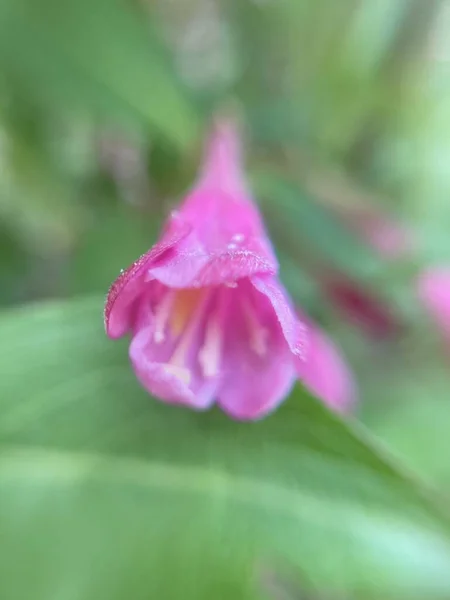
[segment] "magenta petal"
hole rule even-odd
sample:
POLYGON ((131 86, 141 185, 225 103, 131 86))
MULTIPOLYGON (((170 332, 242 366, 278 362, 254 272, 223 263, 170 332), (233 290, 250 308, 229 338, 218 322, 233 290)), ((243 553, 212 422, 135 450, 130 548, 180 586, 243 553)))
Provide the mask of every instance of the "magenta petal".
POLYGON ((261 297, 259 306, 254 304, 256 321, 264 327, 265 344, 259 353, 252 342, 251 331, 242 308, 242 297, 235 293, 230 308, 225 332, 225 344, 223 354, 223 378, 218 394, 218 403, 225 412, 236 419, 245 420, 261 418, 276 408, 289 392, 295 379, 295 372, 291 352, 275 314, 267 301, 261 297))
POLYGON ((216 286, 259 274, 272 274, 277 272, 278 265, 258 210, 247 190, 241 162, 238 136, 232 125, 218 123, 210 138, 202 173, 196 185, 177 211, 172 214, 161 240, 121 275, 112 286, 108 294, 104 317, 107 334, 113 338, 119 337, 132 327, 134 315, 134 302, 144 288, 147 281, 155 279, 168 286, 178 288, 216 286))
POLYGON ((192 234, 184 240, 182 247, 174 260, 153 272, 154 276, 167 285, 179 287, 198 287, 218 285, 260 273, 275 274, 278 269, 278 264, 257 207, 247 187, 243 171, 239 140, 233 124, 228 122, 218 122, 213 130, 208 142, 201 174, 196 184, 180 206, 178 213, 180 218, 192 227, 192 234))
MULTIPOLYGON (((193 231, 178 244, 176 253, 150 270, 152 276, 165 285, 178 288, 215 286, 261 273, 274 273, 277 269, 277 264, 271 254, 271 248, 261 232, 252 231, 253 220, 247 221, 245 206, 233 212, 233 199, 221 199, 221 191, 210 192, 214 195, 214 199, 202 198, 205 192, 199 191, 194 192, 196 206, 195 211, 187 210, 185 206, 180 209, 180 217, 193 231)), ((251 219, 256 219, 258 215, 250 215, 251 219)), ((193 201, 188 198, 186 202, 193 201)))
POLYGON ((133 303, 143 291, 147 273, 150 267, 167 257, 179 242, 188 235, 191 230, 190 225, 182 221, 175 215, 168 221, 166 229, 160 241, 123 272, 119 276, 109 290, 104 311, 104 322, 107 335, 112 338, 117 338, 122 336, 131 328, 134 315, 133 303))
POLYGON ((153 330, 151 326, 139 331, 132 340, 129 352, 131 361, 136 374, 142 385, 153 395, 169 403, 184 404, 198 410, 203 410, 209 407, 213 402, 217 388, 217 380, 194 380, 194 385, 188 384, 175 374, 166 368, 166 363, 158 354, 164 352, 164 347, 157 349, 152 341, 153 330))
POLYGON ((257 362, 250 352, 245 352, 243 347, 242 352, 233 352, 227 365, 229 371, 225 383, 219 393, 218 403, 225 412, 235 419, 240 420, 254 420, 264 417, 275 409, 287 396, 295 379, 295 372, 287 354, 275 356, 272 352, 266 362, 257 362))
POLYGON ((241 143, 237 125, 233 119, 216 118, 212 126, 212 131, 205 145, 205 153, 199 181, 202 186, 214 188, 218 186, 223 190, 233 195, 244 196, 248 194, 248 190, 242 168, 243 160, 241 143))
POLYGON ((292 353, 300 360, 304 360, 308 351, 308 347, 307 331, 304 323, 296 315, 286 292, 276 277, 262 276, 258 276, 251 277, 251 282, 255 288, 269 300, 274 310, 281 327, 286 340, 292 353))
POLYGON ((176 251, 165 257, 165 259, 159 261, 148 269, 148 279, 155 279, 168 287, 181 289, 191 287, 200 287, 195 284, 202 269, 208 262, 210 258, 204 248, 198 241, 195 232, 193 232, 194 226, 188 223, 185 225, 193 231, 178 243, 176 251))
POLYGON ((296 365, 298 376, 309 390, 331 408, 339 411, 348 409, 353 405, 356 399, 356 388, 352 374, 345 360, 338 349, 329 337, 324 334, 315 324, 303 317, 308 323, 308 339, 309 343, 307 361, 296 360, 296 365))

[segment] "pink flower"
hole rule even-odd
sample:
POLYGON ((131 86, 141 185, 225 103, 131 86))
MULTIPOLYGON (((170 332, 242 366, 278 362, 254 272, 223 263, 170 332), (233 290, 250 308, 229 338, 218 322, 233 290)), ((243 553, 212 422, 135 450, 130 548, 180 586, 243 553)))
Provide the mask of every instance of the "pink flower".
MULTIPOLYGON (((105 327, 109 337, 118 338, 130 331, 132 337, 129 353, 136 374, 142 385, 152 394, 167 402, 187 405, 198 410, 206 409, 216 400, 225 412, 237 419, 257 419, 272 411, 288 393, 298 373, 312 381, 317 375, 306 374, 305 344, 308 340, 304 324, 297 318, 286 293, 277 277, 278 265, 258 211, 247 189, 242 171, 238 136, 231 122, 218 122, 214 128, 208 144, 202 172, 196 185, 176 212, 172 214, 158 243, 120 275, 109 291, 105 309, 105 327)), ((337 406, 342 398, 325 392, 324 401, 337 406)))
POLYGON ((107 334, 114 339, 131 331, 130 358, 138 379, 150 393, 168 402, 185 404, 197 409, 207 409, 215 399, 226 412, 238 419, 257 419, 275 408, 289 391, 295 378, 296 364, 304 360, 305 329, 292 310, 289 299, 276 277, 278 266, 259 214, 246 188, 241 170, 240 151, 237 135, 231 123, 221 122, 216 125, 208 144, 203 170, 197 183, 178 211, 172 214, 158 243, 122 274, 111 287, 105 307, 105 323, 107 334))
POLYGON ((417 283, 417 290, 419 298, 426 309, 438 327, 443 333, 446 339, 450 340, 450 267, 432 267, 424 271, 420 276, 417 283))
POLYGON ((371 291, 362 286, 342 273, 329 271, 326 275, 321 277, 321 284, 327 295, 332 302, 337 312, 372 338, 377 339, 386 339, 395 337, 401 333, 403 326, 392 307, 371 291))
POLYGON ((382 257, 386 259, 399 259, 410 253, 414 246, 414 242, 412 233, 404 224, 397 221, 389 215, 381 210, 369 207, 358 210, 351 210, 346 214, 345 219, 348 225, 369 245, 382 257))
MULTIPOLYGON (((394 307, 389 305, 377 292, 353 280, 343 273, 330 270, 320 278, 325 291, 336 308, 342 316, 362 330, 367 335, 374 339, 385 340, 389 338, 394 338, 401 334, 404 326, 396 312, 394 307)), ((343 221, 359 238, 373 249, 379 257, 385 260, 399 260, 411 254, 415 246, 413 232, 403 223, 395 219, 385 211, 369 204, 359 207, 341 207, 339 212, 343 221)))

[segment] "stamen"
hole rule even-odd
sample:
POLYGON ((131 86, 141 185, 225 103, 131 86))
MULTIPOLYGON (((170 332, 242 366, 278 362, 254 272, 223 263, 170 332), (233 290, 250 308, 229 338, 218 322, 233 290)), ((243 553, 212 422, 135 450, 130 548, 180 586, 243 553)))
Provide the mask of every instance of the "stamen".
POLYGON ((175 298, 175 292, 166 292, 160 303, 156 308, 155 313, 155 321, 153 337, 156 344, 162 343, 165 339, 165 331, 168 320, 172 310, 173 305, 175 298))
POLYGON ((217 313, 209 319, 206 328, 204 343, 197 357, 205 377, 213 377, 218 374, 222 347, 222 332, 219 320, 217 313))
POLYGON ((171 315, 170 323, 172 332, 174 336, 180 335, 190 320, 194 317, 194 313, 201 302, 204 293, 204 289, 186 289, 177 291, 171 315))
MULTIPOLYGON (((186 356, 192 345, 194 336, 197 332, 201 318, 204 313, 205 306, 210 296, 202 290, 195 290, 196 294, 195 296, 197 300, 202 299, 192 311, 192 305, 189 306, 189 310, 184 314, 185 318, 189 318, 186 327, 179 337, 178 342, 171 357, 165 366, 166 370, 179 377, 188 385, 191 379, 191 373, 189 369, 185 367, 186 361, 186 356)), ((192 303, 193 296, 189 294, 187 297, 192 303)))
POLYGON ((256 316, 253 308, 247 300, 243 305, 244 313, 249 331, 250 337, 250 347, 258 356, 263 357, 267 352, 267 346, 269 334, 268 330, 260 324, 256 316))
POLYGON ((177 368, 181 367, 184 368, 185 360, 186 355, 191 345, 193 336, 196 330, 196 319, 193 319, 180 337, 178 344, 168 363, 170 365, 176 366, 177 368))

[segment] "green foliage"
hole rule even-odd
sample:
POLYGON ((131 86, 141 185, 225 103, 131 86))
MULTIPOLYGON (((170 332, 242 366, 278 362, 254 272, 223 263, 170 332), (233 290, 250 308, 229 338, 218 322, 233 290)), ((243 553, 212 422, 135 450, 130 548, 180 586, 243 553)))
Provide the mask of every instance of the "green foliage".
POLYGON ((25 0, 5 0, 0 9, 0 34, 3 62, 7 75, 13 77, 24 93, 30 94, 33 100, 58 107, 67 103, 83 109, 96 109, 104 113, 136 120, 140 125, 153 127, 181 146, 191 142, 196 130, 196 111, 176 82, 154 33, 149 32, 151 25, 120 0, 96 0, 95 6, 88 0, 71 0, 63 3, 52 0, 42 0, 36 3, 25 0))
POLYGON ((102 298, 33 306, 5 313, 0 321, 3 366, 8 376, 0 379, 0 526, 3 551, 0 556, 2 588, 11 599, 60 597, 67 589, 75 597, 103 599, 163 597, 168 598, 253 598, 258 592, 258 582, 267 566, 303 573, 308 586, 382 593, 450 590, 450 517, 444 513, 429 491, 396 468, 359 426, 345 424, 297 388, 278 414, 257 424, 235 423, 217 411, 199 415, 182 408, 166 406, 148 397, 137 385, 126 362, 124 345, 106 341, 101 325, 102 298))
POLYGON ((269 213, 268 223, 274 222, 279 230, 279 246, 287 245, 291 250, 291 254, 297 254, 300 249, 308 256, 314 257, 313 261, 320 263, 325 260, 332 266, 359 278, 372 277, 386 267, 383 261, 361 241, 357 240, 345 226, 327 210, 319 204, 297 184, 282 177, 267 171, 255 176, 255 188, 263 205, 269 213), (277 211, 277 215, 270 218, 270 211, 277 211))
POLYGON ((97 217, 95 226, 88 229, 80 238, 71 270, 68 276, 68 286, 70 291, 77 294, 95 292, 105 292, 120 272, 134 262, 136 258, 146 252, 156 239, 159 220, 156 215, 139 215, 127 207, 117 207, 102 211, 97 217))
POLYGON ((431 597, 450 593, 450 517, 446 506, 450 480, 448 430, 450 426, 448 358, 414 295, 415 275, 431 262, 449 262, 450 127, 448 63, 448 11, 443 0, 70 0, 2 0, 0 10, 0 599, 8 600, 278 597, 263 583, 270 572, 328 595, 431 597), (153 244, 163 219, 195 178, 202 135, 215 108, 234 106, 243 119, 253 190, 263 212, 281 264, 281 277, 295 299, 344 349, 359 388, 358 421, 333 417, 299 386, 278 412, 260 423, 233 423, 217 410, 202 414, 160 404, 139 388, 127 362, 127 342, 107 342, 102 329, 102 299, 117 274, 153 244), (393 340, 372 340, 337 316, 322 284, 323 275, 338 271, 384 301, 394 310, 404 330, 393 340), (414 247, 409 254, 386 261, 350 223, 351 212, 395 216, 409 225, 414 247))

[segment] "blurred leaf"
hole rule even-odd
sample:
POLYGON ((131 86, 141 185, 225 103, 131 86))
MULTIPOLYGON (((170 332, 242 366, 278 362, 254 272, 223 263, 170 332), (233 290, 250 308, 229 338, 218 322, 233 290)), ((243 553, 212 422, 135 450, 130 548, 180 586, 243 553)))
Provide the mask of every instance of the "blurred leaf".
POLYGON ((302 44, 307 26, 305 18, 308 3, 303 0, 274 2, 253 2, 249 0, 226 0, 222 3, 225 12, 232 26, 233 40, 241 61, 241 75, 236 87, 239 98, 243 101, 247 120, 256 141, 283 142, 300 140, 311 133, 310 122, 310 108, 304 94, 293 96, 291 80, 292 70, 291 49, 295 44, 295 57, 304 56, 298 41, 302 44))
POLYGON ((308 133, 308 129, 310 125, 310 111, 305 107, 299 111, 298 101, 294 98, 284 97, 278 94, 276 99, 268 98, 265 94, 261 97, 253 99, 251 107, 246 116, 251 128, 253 137, 257 143, 281 144, 286 145, 290 143, 296 143, 300 140, 304 140, 308 133))
POLYGON ((0 290, 0 304, 8 304, 17 299, 21 279, 28 271, 30 258, 22 246, 18 244, 17 240, 7 227, 5 223, 0 222, 0 279, 1 283, 0 290))
POLYGON ((323 207, 312 198, 296 184, 274 173, 255 171, 253 179, 257 196, 261 201, 263 210, 267 212, 269 222, 273 224, 274 235, 278 238, 281 246, 297 252, 303 248, 310 248, 313 254, 349 274, 365 279, 382 272, 386 264, 374 254, 365 244, 361 242, 323 207))
POLYGON ((4 598, 43 600, 67 597, 99 600, 165 598, 254 598, 262 564, 286 565, 305 574, 311 585, 362 591, 428 593, 450 590, 450 520, 420 485, 410 480, 380 456, 362 430, 344 423, 298 389, 278 412, 260 423, 236 423, 215 411, 203 414, 156 402, 139 388, 126 361, 126 343, 106 341, 101 324, 102 300, 95 298, 58 304, 36 305, 2 314, 0 324, 2 344, 0 390, 0 574, 4 598))
POLYGON ((283 251, 277 247, 277 256, 280 267, 280 275, 281 279, 288 289, 290 294, 303 308, 310 316, 314 315, 319 303, 320 290, 317 281, 305 270, 300 268, 298 264, 288 253, 283 251))
POLYGON ((447 394, 449 379, 448 374, 441 383, 441 390, 443 394, 439 397, 422 387, 414 390, 413 396, 409 401, 405 397, 401 402, 396 402, 384 413, 378 412, 377 416, 373 415, 367 422, 368 426, 373 430, 394 449, 403 460, 422 473, 424 477, 432 480, 448 489, 450 485, 450 467, 448 458, 450 453, 450 441, 448 433, 450 429, 450 405, 447 394))
POLYGON ((376 399, 371 397, 380 386, 375 383, 372 376, 372 385, 368 387, 368 402, 363 409, 363 418, 368 427, 388 443, 403 460, 413 468, 421 472, 424 477, 450 490, 450 466, 448 458, 450 453, 450 403, 448 397, 450 378, 447 365, 439 367, 439 361, 432 354, 426 358, 412 361, 411 353, 408 353, 409 362, 408 366, 400 364, 394 357, 390 358, 390 366, 377 375, 383 379, 383 387, 386 391, 382 407, 377 404, 376 399))
POLYGON ((27 250, 40 256, 62 253, 72 244, 84 218, 84 210, 77 201, 76 190, 68 187, 67 183, 44 154, 41 148, 18 135, 8 137, 4 159, 5 171, 0 178, 0 216, 27 250))
POLYGON ((160 221, 157 215, 145 214, 125 206, 119 206, 101 211, 84 235, 80 236, 79 243, 69 267, 69 290, 75 293, 98 292, 106 290, 118 275, 120 271, 128 266, 149 249, 155 240, 160 221))
POLYGON ((150 153, 148 169, 152 184, 156 189, 159 196, 165 198, 176 197, 190 188, 196 175, 196 171, 198 167, 197 163, 191 164, 193 161, 190 155, 187 161, 173 150, 170 146, 160 139, 154 139, 150 153))
POLYGON ((59 108, 66 106, 94 107, 107 113, 137 119, 139 124, 147 124, 159 131, 179 147, 188 144, 195 138, 198 119, 185 91, 177 81, 145 13, 121 0, 70 0, 62 3, 56 0, 4 0, 0 7, 0 63, 26 96, 59 108))

